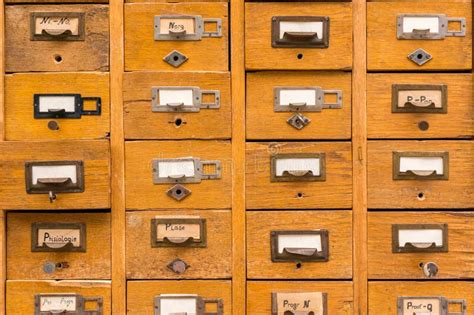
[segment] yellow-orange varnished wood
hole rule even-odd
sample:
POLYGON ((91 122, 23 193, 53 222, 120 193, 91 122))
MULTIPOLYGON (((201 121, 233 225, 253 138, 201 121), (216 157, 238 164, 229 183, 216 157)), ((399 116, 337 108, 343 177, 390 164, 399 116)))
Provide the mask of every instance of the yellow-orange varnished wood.
POLYGON ((247 276, 251 279, 350 279, 352 275, 352 216, 350 211, 255 211, 247 212, 247 276), (275 231, 295 231, 318 230, 320 229, 328 230, 329 252, 329 262, 300 262, 301 268, 296 266, 297 262, 271 262, 271 241, 270 232, 275 231))
POLYGON ((351 3, 325 3, 307 2, 303 3, 291 2, 284 2, 274 3, 269 2, 265 3, 245 3, 245 64, 247 69, 252 70, 274 69, 285 70, 311 70, 342 69, 347 70, 352 68, 352 14, 351 3), (330 17, 329 38, 329 48, 272 48, 271 28, 273 16, 326 16, 330 17), (298 54, 302 54, 302 58, 298 58, 298 54))
POLYGON ((368 192, 369 208, 397 209, 404 208, 448 208, 452 209, 461 208, 472 208, 474 204, 474 178, 470 175, 474 173, 474 162, 472 158, 474 149, 474 143, 467 141, 437 141, 369 141, 368 168, 368 192), (417 152, 449 152, 449 180, 393 180, 392 157, 394 151, 417 152))
POLYGON ((367 106, 368 116, 368 138, 468 138, 474 136, 474 108, 472 104, 472 74, 388 74, 369 74, 367 88, 368 98, 367 106), (448 102, 446 114, 413 113, 392 113, 392 86, 395 84, 443 84, 447 86, 448 102), (419 128, 418 124, 425 120, 429 125, 429 129, 424 131, 419 128))
POLYGON ((0 142, 0 208, 8 210, 46 210, 95 209, 102 209, 110 207, 110 153, 108 141, 104 140, 92 140, 90 141, 65 141, 59 142, 55 141, 33 142, 0 142), (84 193, 58 193, 55 201, 51 203, 47 194, 27 194, 25 183, 25 162, 44 161, 84 161, 84 193))
POLYGON ((231 203, 231 146, 229 142, 223 141, 134 141, 125 143, 125 161, 126 205, 127 209, 142 210, 156 208, 179 209, 185 208, 208 209, 214 209, 229 208, 231 203), (203 160, 221 160, 221 179, 203 180, 199 183, 181 184, 192 191, 190 195, 179 201, 167 195, 167 191, 176 184, 153 184, 152 161, 154 159, 191 157, 203 160))
POLYGON ((107 315, 111 315, 110 281, 62 280, 64 281, 42 280, 31 281, 29 280, 10 280, 6 282, 6 299, 7 303, 6 312, 7 315, 29 315, 34 314, 35 308, 35 294, 54 294, 68 293, 79 294, 85 297, 102 297, 103 301, 103 310, 102 314, 107 315))
POLYGON ((474 307, 474 283, 470 281, 445 281, 441 282, 431 281, 426 282, 404 281, 392 281, 388 282, 380 281, 375 282, 369 282, 369 305, 368 314, 397 314, 397 300, 399 296, 418 297, 416 296, 426 297, 441 296, 450 299, 464 299, 466 303, 466 307, 465 314, 472 314, 474 307))
POLYGON ((5 41, 6 51, 5 61, 6 65, 6 72, 58 71, 108 71, 109 67, 109 22, 108 18, 109 12, 107 5, 80 4, 82 5, 21 5, 7 6, 5 10, 6 20, 6 37, 5 41), (30 41, 30 12, 85 12, 85 41, 30 41))
POLYGON ((223 72, 195 72, 191 73, 175 72, 129 72, 124 75, 124 120, 125 138, 130 139, 221 139, 230 138, 231 126, 229 122, 231 118, 230 79, 229 73, 223 72), (220 90, 220 109, 201 109, 199 113, 152 112, 151 89, 158 86, 198 87, 202 90, 220 90))
POLYGON ((367 4, 368 64, 368 69, 377 71, 392 70, 409 70, 413 71, 434 70, 468 70, 472 68, 472 4, 470 0, 466 0, 462 2, 426 2, 421 3, 393 2, 371 2, 367 4), (466 19, 466 37, 446 37, 442 40, 407 40, 397 39, 397 14, 444 14, 448 17, 462 17, 466 19), (421 66, 408 59, 408 55, 418 49, 422 48, 432 56, 431 60, 421 66))
POLYGON ((474 252, 474 246, 471 241, 474 237, 474 213, 466 212, 371 212, 369 216, 369 223, 368 230, 369 236, 368 245, 369 267, 369 278, 374 279, 427 279, 418 265, 422 263, 433 262, 437 264, 439 268, 437 275, 431 279, 455 279, 474 278, 474 262, 471 258, 474 252), (392 224, 448 224, 448 252, 440 253, 392 253, 392 224))
POLYGON ((300 140, 307 139, 350 139, 351 135, 351 73, 337 72, 258 72, 247 74, 247 84, 246 123, 248 139, 296 139, 300 140), (300 112, 312 121, 300 131, 286 122, 295 112, 274 112, 274 91, 275 87, 290 87, 294 88, 309 87, 319 87, 325 90, 342 90, 343 96, 343 102, 342 109, 324 109, 320 112, 300 112))
MULTIPOLYGON (((203 298, 212 299, 218 298, 223 300, 223 315, 232 315, 231 292, 231 282, 223 280, 191 280, 181 281, 164 280, 160 281, 127 281, 127 314, 132 315, 154 315, 154 297, 164 294, 196 294, 203 298)), ((215 305, 206 307, 212 308, 215 305)))
POLYGON ((125 67, 126 71, 141 70, 182 71, 228 71, 228 3, 212 3, 133 3, 125 5, 125 67), (203 38, 198 41, 181 40, 175 41, 154 41, 154 16, 160 15, 199 15, 203 18, 220 18, 222 22, 222 38, 203 38), (163 58, 176 49, 189 59, 177 68, 165 62, 163 58))
POLYGON ((271 294, 280 292, 285 293, 290 293, 319 292, 327 293, 327 314, 335 314, 346 315, 353 314, 353 301, 352 282, 346 281, 329 282, 325 281, 318 282, 314 281, 248 281, 247 304, 247 315, 257 315, 271 314, 272 309, 271 304, 272 301, 271 294))
POLYGON ((230 278, 232 257, 231 212, 227 210, 187 210, 185 211, 144 211, 127 213, 127 254, 127 278, 132 279, 199 279, 230 278), (206 247, 151 247, 151 220, 157 216, 173 217, 188 216, 198 217, 206 220, 206 247), (190 266, 183 274, 175 274, 167 265, 176 259, 180 259, 190 266))
POLYGON ((247 209, 315 209, 338 208, 352 208, 352 176, 351 151, 350 142, 281 142, 275 143, 255 142, 246 144, 246 189, 247 209), (292 153, 325 153, 326 181, 300 182, 270 182, 270 159, 273 154, 290 154, 292 153))
POLYGON ((110 260, 111 256, 110 247, 111 233, 110 228, 110 213, 64 213, 60 214, 52 213, 22 213, 16 212, 8 214, 7 223, 7 278, 16 280, 65 279, 110 279, 111 271, 110 260), (84 223, 86 230, 86 252, 31 252, 32 223, 84 223), (57 263, 68 262, 69 268, 58 269, 53 273, 49 274, 44 272, 43 267, 46 262, 57 263))
POLYGON ((6 106, 6 140, 50 140, 73 139, 94 139, 105 138, 110 130, 109 73, 51 73, 29 74, 10 74, 6 76, 6 106), (34 94, 79 94, 83 97, 101 97, 101 115, 82 115, 80 119, 34 119, 34 98, 34 94), (59 130, 52 130, 48 128, 49 121, 57 121, 59 130))

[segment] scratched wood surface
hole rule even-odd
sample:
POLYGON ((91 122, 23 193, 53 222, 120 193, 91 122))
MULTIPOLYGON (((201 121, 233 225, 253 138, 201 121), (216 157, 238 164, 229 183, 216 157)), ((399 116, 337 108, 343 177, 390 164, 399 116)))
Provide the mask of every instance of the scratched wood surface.
MULTIPOLYGON (((58 73, 24 74, 7 74, 5 87, 6 93, 6 121, 5 125, 6 131, 6 140, 50 140, 73 139, 94 139, 105 138, 110 131, 109 73, 58 73), (34 94, 79 94, 83 97, 101 97, 101 115, 84 115, 79 119, 34 119, 34 94), (48 128, 49 121, 57 121, 59 130, 52 130, 48 128)), ((90 107, 86 101, 85 109, 95 110, 95 105, 90 107)))
MULTIPOLYGON (((203 298, 210 299, 222 299, 223 303, 223 315, 232 315, 231 292, 231 282, 224 280, 190 280, 182 281, 163 280, 159 281, 127 281, 127 314, 132 315, 154 315, 154 297, 164 294, 196 294, 203 298)), ((215 309, 214 305, 210 305, 205 307, 209 313, 209 309, 215 309)))
POLYGON ((419 267, 420 263, 434 262, 439 266, 439 273, 432 279, 457 279, 474 278, 474 262, 471 258, 474 252, 474 245, 470 240, 474 238, 474 213, 466 212, 370 212, 368 218, 368 228, 369 238, 368 243, 369 275, 370 279, 427 279, 419 267), (449 251, 444 253, 392 253, 392 224, 448 224, 448 241, 449 251))
POLYGON ((127 268, 127 279, 200 279, 231 278, 231 269, 232 253, 231 246, 232 242, 231 235, 231 210, 196 210, 172 211, 162 210, 160 211, 127 212, 126 248, 127 268), (203 248, 199 247, 151 247, 151 220, 157 216, 174 216, 196 216, 206 220, 206 231, 207 246, 203 248), (190 266, 183 274, 176 274, 166 266, 176 259, 180 259, 190 266))
POLYGON ((419 281, 375 281, 369 283, 369 303, 368 314, 397 314, 397 298, 403 296, 419 296, 424 297, 441 296, 450 299, 464 299, 466 302, 466 309, 465 314, 473 314, 474 306, 474 283, 470 281, 428 281, 423 282, 419 281))
POLYGON ((350 211, 253 211, 247 212, 247 278, 252 279, 350 279, 352 275, 352 215, 350 211), (271 262, 271 241, 270 232, 276 231, 317 230, 320 229, 328 230, 329 238, 329 262, 301 262, 301 267, 297 267, 295 262, 271 262))
POLYGON ((64 71, 109 71, 109 22, 108 17, 109 13, 107 5, 100 5, 83 4, 79 5, 23 5, 5 6, 5 51, 5 72, 64 71), (85 12, 85 41, 30 41, 30 12, 85 12))
MULTIPOLYGON (((8 280, 6 283, 6 300, 7 304, 6 311, 6 315, 28 315, 35 314, 35 294, 49 294, 54 293, 58 294, 65 293, 70 293, 79 294, 85 297, 102 297, 103 301, 103 314, 111 314, 111 295, 110 291, 111 281, 62 280, 61 281, 47 280, 8 280)), ((94 308, 96 303, 86 303, 86 307, 94 308)))
POLYGON ((59 142, 55 141, 31 142, 22 141, 14 142, 0 142, 0 208, 11 210, 50 210, 91 209, 104 209, 110 207, 110 153, 108 140, 85 140, 83 141, 65 141, 59 142), (80 160, 84 162, 84 182, 85 190, 81 193, 57 193, 57 199, 52 203, 50 202, 47 194, 27 194, 25 187, 25 162, 42 161, 68 161, 70 160, 80 160))
MULTIPOLYGON (((351 74, 342 72, 257 72, 247 74, 246 130, 248 139, 328 139, 351 139, 351 74), (312 119, 310 123, 301 130, 296 129, 287 123, 287 119, 292 116, 295 112, 274 112, 274 87, 313 87, 315 86, 328 90, 341 90, 343 95, 342 109, 324 109, 320 112, 301 112, 306 118, 312 119)), ((325 100, 331 103, 336 97, 325 100)))
POLYGON ((111 235, 110 228, 110 213, 64 213, 60 215, 51 213, 24 213, 15 212, 8 213, 7 222, 7 279, 33 280, 66 279, 110 279, 111 273, 111 266, 110 261, 111 257, 110 246, 111 235), (33 223, 84 223, 86 227, 86 252, 31 252, 31 232, 33 223), (57 270, 51 274, 45 273, 42 268, 46 262, 58 263, 67 262, 70 267, 57 270))
POLYGON ((351 146, 349 142, 253 142, 246 145, 246 189, 247 209, 305 209, 352 208, 352 173, 351 146), (326 171, 326 181, 302 182, 270 182, 270 156, 281 153, 325 153, 326 171))
POLYGON ((385 74, 369 74, 367 88, 368 134, 369 138, 467 138, 474 136, 474 108, 472 104, 472 74, 385 74), (443 84, 447 86, 447 114, 414 113, 392 113, 392 84, 443 84), (422 130, 417 126, 421 121, 426 121, 429 125, 429 130, 422 130))
POLYGON ((257 315, 272 314, 272 309, 271 305, 272 301, 271 294, 281 292, 285 293, 314 292, 320 292, 327 293, 327 314, 335 314, 346 315, 353 314, 353 293, 352 282, 346 281, 334 281, 330 282, 326 281, 248 281, 247 286, 247 314, 257 315))
POLYGON ((471 0, 466 0, 462 2, 423 2, 423 6, 418 3, 394 2, 371 2, 367 4, 368 64, 368 69, 379 71, 406 70, 443 70, 467 70, 472 69, 472 6, 471 0), (444 14, 448 17, 465 17, 467 26, 465 37, 447 37, 442 40, 397 40, 397 14, 413 14, 444 14), (423 48, 433 57, 421 67, 406 57, 419 48, 423 48))
POLYGON ((474 160, 472 159, 474 147, 474 142, 466 141, 445 141, 438 140, 434 141, 369 141, 368 150, 368 208, 382 209, 445 208, 472 208, 474 204, 474 177, 470 176, 474 173, 474 160), (392 155, 393 151, 424 152, 449 152, 449 180, 392 180, 392 155))
POLYGON ((124 74, 124 127, 126 139, 223 139, 230 138, 231 126, 229 122, 231 115, 230 75, 226 72, 129 72, 124 74), (198 87, 202 90, 220 90, 220 109, 202 109, 197 113, 179 113, 151 112, 151 88, 160 86, 198 87))
POLYGON ((204 3, 129 3, 125 5, 125 70, 129 71, 142 70, 179 71, 228 71, 228 3, 204 3), (222 22, 222 38, 204 38, 198 41, 154 41, 154 17, 159 15, 199 15, 203 18, 220 18, 222 22), (188 57, 187 61, 177 68, 162 60, 168 54, 174 50, 178 51, 188 57))
POLYGON ((293 2, 281 3, 245 3, 245 54, 246 70, 323 70, 330 69, 349 70, 352 66, 352 4, 340 2, 336 3, 297 3, 293 2), (328 16, 330 20, 329 48, 271 48, 271 21, 273 16, 328 16), (302 58, 298 58, 298 54, 302 54, 302 58))

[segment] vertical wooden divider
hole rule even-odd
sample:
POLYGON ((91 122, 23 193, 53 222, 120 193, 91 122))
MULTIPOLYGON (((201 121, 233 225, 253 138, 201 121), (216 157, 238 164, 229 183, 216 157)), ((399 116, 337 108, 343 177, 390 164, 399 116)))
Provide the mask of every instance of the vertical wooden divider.
POLYGON ((366 105, 367 50, 366 17, 366 0, 353 0, 353 48, 352 93, 352 142, 353 164, 353 274, 354 296, 354 313, 359 315, 368 314, 367 267, 367 133, 366 124, 367 120, 366 105))
POLYGON ((232 176, 233 180, 232 191, 232 229, 233 251, 232 294, 232 313, 235 315, 244 315, 246 302, 246 237, 245 233, 246 225, 245 188, 245 97, 244 32, 244 16, 245 0, 230 0, 231 37, 231 67, 232 121, 232 176))
MULTIPOLYGON (((5 11, 4 9, 5 5, 4 0, 0 0, 0 142, 5 140, 4 116, 5 113, 4 108, 4 95, 5 55, 5 21, 4 17, 5 11)), ((5 314, 6 306, 6 230, 6 211, 0 208, 0 279, 1 283, 0 288, 0 314, 5 314)))
POLYGON ((125 263, 125 198, 124 175, 124 142, 123 119, 122 85, 124 68, 124 0, 110 0, 110 88, 111 110, 111 135, 110 139, 111 151, 111 205, 112 261, 112 313, 117 315, 126 314, 126 286, 125 263))

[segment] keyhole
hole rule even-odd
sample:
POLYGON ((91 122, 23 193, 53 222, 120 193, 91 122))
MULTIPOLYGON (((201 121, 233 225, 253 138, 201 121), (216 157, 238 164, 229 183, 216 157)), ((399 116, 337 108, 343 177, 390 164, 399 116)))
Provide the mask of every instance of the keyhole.
POLYGON ((304 54, 301 53, 297 54, 297 58, 300 59, 304 58, 303 57, 303 55, 304 54))
POLYGON ((423 55, 422 54, 418 54, 417 57, 419 60, 423 59, 423 55))
POLYGON ((296 196, 296 197, 300 199, 303 198, 303 193, 302 192, 298 192, 296 196))
POLYGON ((55 55, 54 58, 55 62, 58 64, 62 63, 63 59, 61 55, 55 55))
POLYGON ((297 262, 296 264, 296 268, 299 269, 302 267, 302 263, 301 262, 297 262))
POLYGON ((418 200, 424 200, 425 198, 425 196, 423 192, 419 192, 418 195, 418 200))
POLYGON ((179 57, 177 56, 173 56, 173 60, 176 61, 180 60, 179 59, 179 57))
POLYGON ((175 121, 175 125, 176 127, 180 127, 181 126, 183 122, 181 118, 177 118, 175 121))
POLYGON ((182 193, 183 192, 179 189, 176 190, 176 195, 181 195, 182 193))

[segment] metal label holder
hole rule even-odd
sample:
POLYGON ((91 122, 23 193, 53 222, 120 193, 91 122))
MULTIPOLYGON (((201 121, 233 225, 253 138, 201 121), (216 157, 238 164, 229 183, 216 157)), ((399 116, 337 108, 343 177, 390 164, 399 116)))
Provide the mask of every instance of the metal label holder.
POLYGON ((203 38, 218 38, 222 37, 222 19, 218 18, 203 18, 199 15, 163 15, 159 16, 154 16, 154 40, 159 41, 199 41, 203 38), (185 29, 168 30, 169 34, 162 34, 161 25, 161 19, 178 20, 187 20, 191 19, 194 20, 194 33, 187 33, 185 29), (216 32, 205 32, 205 23, 216 23, 216 32))
MULTIPOLYGON (((295 293, 289 292, 273 292, 271 293, 272 297, 272 315, 279 315, 280 313, 278 307, 278 294, 295 294, 296 292, 295 293)), ((321 293, 322 295, 322 303, 323 313, 320 315, 328 315, 328 302, 327 293, 321 293)), ((302 313, 298 311, 294 313, 288 310, 286 310, 284 314, 287 315, 299 315, 302 313)), ((304 315, 311 315, 315 312, 308 310, 308 313, 304 315)), ((298 292, 298 294, 304 294, 304 292, 298 292)), ((312 292, 307 292, 310 293, 312 292)))
POLYGON ((270 182, 297 182, 320 181, 326 181, 325 153, 289 153, 287 154, 275 154, 270 157, 270 182), (310 170, 304 171, 306 172, 298 171, 287 170, 280 176, 276 176, 277 168, 276 164, 278 159, 301 159, 304 158, 311 158, 318 159, 319 163, 320 175, 313 175, 310 170))
MULTIPOLYGON (((154 315, 168 315, 161 313, 161 300, 166 299, 196 299, 196 315, 223 315, 223 310, 224 306, 223 304, 223 300, 218 298, 214 299, 207 298, 203 298, 197 295, 168 295, 164 296, 159 294, 159 296, 155 296, 154 301, 154 308, 155 310, 154 315), (217 308, 217 312, 210 313, 205 311, 205 304, 216 304, 217 308)), ((181 313, 175 313, 178 314, 183 314, 181 313)))
POLYGON ((86 225, 83 223, 40 223, 36 222, 32 223, 31 232, 31 252, 86 252, 86 225), (76 247, 70 242, 65 243, 64 246, 58 248, 56 247, 49 247, 46 242, 43 246, 38 245, 38 233, 40 229, 52 230, 56 229, 67 230, 79 230, 79 237, 80 235, 79 243, 80 245, 76 247))
POLYGON ((272 25, 271 27, 272 31, 271 40, 273 48, 329 48, 329 25, 330 19, 326 16, 276 16, 272 18, 272 25), (283 38, 280 38, 280 21, 301 22, 323 22, 322 33, 323 33, 322 38, 318 38, 317 32, 285 32, 283 38))
POLYGON ((429 253, 444 252, 448 252, 448 224, 392 224, 392 253, 429 253), (399 246, 399 230, 426 230, 430 229, 442 230, 442 239, 443 243, 442 246, 437 246, 434 242, 430 244, 422 244, 406 243, 405 246, 399 246))
POLYGON ((203 180, 214 179, 221 179, 221 162, 218 160, 201 160, 198 158, 191 158, 178 158, 156 159, 152 159, 153 183, 155 184, 178 183, 199 183, 203 180), (188 161, 192 161, 194 165, 194 176, 190 177, 186 176, 182 174, 176 176, 160 177, 159 168, 159 164, 162 162, 186 162, 188 161), (215 173, 204 173, 204 165, 215 165, 215 173))
POLYGON ((33 162, 25 162, 25 170, 26 192, 29 194, 48 194, 52 192, 55 193, 79 193, 84 192, 85 188, 84 179, 83 161, 35 161, 33 162), (76 183, 72 182, 71 178, 39 178, 37 183, 33 185, 33 167, 38 166, 59 166, 66 165, 74 165, 76 168, 76 183))
POLYGON ((325 262, 329 261, 329 234, 328 230, 297 230, 295 231, 271 231, 270 235, 271 241, 271 256, 272 262, 293 262, 297 261, 304 262, 325 262), (321 239, 321 251, 319 251, 315 248, 285 248, 281 254, 279 251, 279 241, 278 237, 281 235, 319 235, 321 239))
POLYGON ((274 87, 274 112, 320 112, 324 109, 341 109, 343 96, 342 90, 324 90, 320 87, 314 86, 316 87, 274 87), (315 96, 314 105, 309 105, 305 103, 291 103, 288 105, 281 105, 280 92, 287 90, 315 90, 315 96), (325 103, 324 98, 325 94, 335 94, 337 99, 336 103, 325 103))
POLYGON ((414 84, 392 84, 392 113, 416 113, 447 114, 448 100, 447 86, 445 85, 414 84), (421 91, 423 90, 432 91, 441 91, 441 107, 436 107, 433 101, 428 105, 423 105, 419 103, 430 100, 415 100, 406 102, 404 107, 399 107, 399 91, 421 91))
POLYGON ((151 220, 151 247, 155 248, 162 247, 196 247, 203 248, 207 247, 207 234, 206 219, 200 218, 155 218, 151 220), (157 235, 158 225, 162 225, 175 224, 195 224, 199 225, 200 229, 200 239, 197 240, 192 237, 182 238, 172 238, 164 237, 162 241, 157 240, 157 235))
POLYGON ((34 119, 48 119, 63 118, 78 119, 84 115, 88 116, 95 115, 101 115, 101 105, 102 105, 100 97, 83 97, 79 94, 34 94, 34 101, 33 105, 34 109, 34 119), (48 112, 40 112, 40 97, 74 97, 74 112, 68 112, 64 109, 60 108, 56 109, 49 109, 48 112), (96 109, 94 110, 84 110, 84 101, 95 101, 96 109))
POLYGON ((35 294, 35 315, 54 315, 58 314, 71 315, 103 315, 103 298, 98 296, 92 297, 85 297, 81 295, 77 294, 70 294, 67 293, 63 294, 35 294), (60 309, 52 311, 41 311, 41 298, 51 297, 54 298, 56 297, 61 298, 61 297, 68 298, 75 298, 76 310, 70 311, 60 309), (95 302, 97 306, 95 310, 86 310, 85 307, 87 302, 95 302))
POLYGON ((449 180, 449 152, 409 152, 393 151, 393 180, 449 180), (443 161, 443 174, 437 174, 435 170, 430 173, 424 171, 410 170, 404 172, 400 172, 400 157, 441 157, 443 161))
POLYGON ((196 112, 200 112, 200 109, 220 109, 220 99, 221 99, 219 90, 202 90, 198 87, 179 87, 161 86, 159 87, 152 87, 152 112, 188 112, 192 113, 196 112), (165 105, 159 105, 159 93, 164 90, 172 91, 181 90, 192 90, 193 100, 193 104, 186 104, 179 102, 173 103, 169 103, 165 105), (203 103, 202 99, 203 94, 214 94, 215 103, 203 103))
POLYGON ((85 41, 85 13, 81 12, 30 12, 30 40, 35 41, 85 41), (70 24, 70 19, 78 19, 78 35, 72 34, 71 30, 67 28, 61 29, 49 30, 43 29, 41 33, 39 34, 36 33, 36 21, 39 17, 43 21, 48 22, 55 18, 59 18, 58 24, 67 25, 68 21, 70 24))
POLYGON ((399 14, 397 17, 397 39, 420 40, 438 40, 443 39, 446 37, 462 37, 466 36, 466 18, 449 18, 444 14, 399 14), (432 17, 438 18, 438 23, 439 27, 436 33, 430 33, 428 29, 418 29, 411 32, 404 32, 403 27, 403 23, 405 18, 434 18, 432 17), (449 31, 448 26, 449 22, 460 22, 460 31, 449 31))
POLYGON ((421 301, 431 300, 435 300, 439 303, 440 312, 436 314, 431 312, 428 308, 428 305, 419 305, 427 309, 419 309, 416 311, 425 311, 429 312, 434 315, 466 315, 466 301, 463 299, 448 299, 444 297, 440 296, 421 297, 409 297, 398 297, 397 302, 398 315, 415 314, 413 310, 408 310, 405 313, 404 307, 404 303, 406 300, 421 301), (448 304, 457 304, 461 305, 462 312, 449 312, 448 304))

